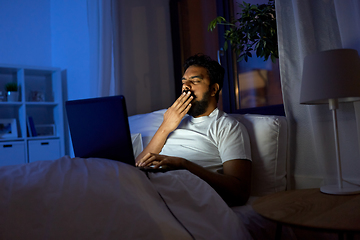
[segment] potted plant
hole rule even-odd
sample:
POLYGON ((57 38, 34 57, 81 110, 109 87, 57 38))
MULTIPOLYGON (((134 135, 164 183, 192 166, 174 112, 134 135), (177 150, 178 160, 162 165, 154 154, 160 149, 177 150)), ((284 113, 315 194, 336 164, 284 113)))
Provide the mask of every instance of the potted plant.
POLYGON ((17 83, 13 82, 12 82, 5 84, 5 88, 7 93, 7 101, 18 101, 18 87, 17 83))
POLYGON ((240 6, 242 10, 239 14, 239 18, 228 21, 223 17, 219 16, 209 23, 208 30, 210 31, 214 30, 217 24, 225 25, 230 27, 229 29, 225 30, 224 37, 225 38, 224 49, 227 50, 229 41, 231 47, 235 52, 238 61, 244 60, 247 62, 249 57, 252 57, 252 51, 256 52, 257 57, 264 57, 264 61, 270 57, 273 62, 279 57, 278 55, 277 32, 276 23, 275 4, 274 0, 269 0, 268 4, 251 4, 244 2, 240 6))

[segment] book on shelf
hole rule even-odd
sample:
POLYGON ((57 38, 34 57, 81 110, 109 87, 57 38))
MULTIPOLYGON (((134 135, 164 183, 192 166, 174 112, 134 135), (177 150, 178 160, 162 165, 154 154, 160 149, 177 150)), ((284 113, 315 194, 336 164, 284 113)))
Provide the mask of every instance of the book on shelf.
POLYGON ((26 119, 26 121, 27 125, 26 123, 27 129, 27 135, 28 137, 32 137, 30 125, 28 116, 26 119))
POLYGON ((38 135, 37 134, 33 119, 30 115, 29 117, 28 115, 27 120, 29 135, 30 137, 34 137, 38 135))

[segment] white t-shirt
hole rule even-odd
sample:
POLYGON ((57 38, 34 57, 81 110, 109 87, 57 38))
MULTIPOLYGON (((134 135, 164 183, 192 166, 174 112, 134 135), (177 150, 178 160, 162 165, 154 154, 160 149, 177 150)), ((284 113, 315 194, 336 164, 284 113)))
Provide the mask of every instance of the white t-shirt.
POLYGON ((221 167, 223 162, 236 159, 246 159, 251 160, 251 154, 249 136, 244 125, 225 113, 216 108, 210 115, 197 118, 194 118, 190 116, 185 117, 179 125, 177 129, 170 134, 160 154, 171 156, 181 157, 193 162, 206 168, 213 169, 221 167))

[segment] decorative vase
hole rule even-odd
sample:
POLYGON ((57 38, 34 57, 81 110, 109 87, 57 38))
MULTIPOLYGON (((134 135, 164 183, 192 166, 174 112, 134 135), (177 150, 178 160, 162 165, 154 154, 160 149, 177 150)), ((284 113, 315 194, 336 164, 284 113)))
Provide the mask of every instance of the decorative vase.
POLYGON ((16 91, 8 91, 7 94, 7 101, 10 102, 17 102, 18 100, 18 92, 16 91))

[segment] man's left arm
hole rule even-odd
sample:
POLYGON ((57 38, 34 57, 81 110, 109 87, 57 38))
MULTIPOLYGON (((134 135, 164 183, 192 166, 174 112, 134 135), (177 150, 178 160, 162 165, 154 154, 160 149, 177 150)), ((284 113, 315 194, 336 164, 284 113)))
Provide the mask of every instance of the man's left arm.
POLYGON ((252 162, 248 160, 244 159, 233 159, 235 160, 230 160, 223 163, 223 173, 216 173, 208 170, 192 162, 186 160, 184 165, 186 169, 193 173, 201 178, 214 188, 215 191, 223 198, 226 203, 230 206, 244 205, 247 201, 250 195, 251 179, 251 172, 252 162))

